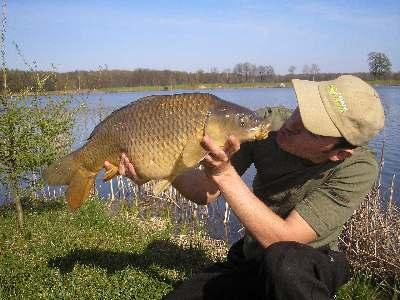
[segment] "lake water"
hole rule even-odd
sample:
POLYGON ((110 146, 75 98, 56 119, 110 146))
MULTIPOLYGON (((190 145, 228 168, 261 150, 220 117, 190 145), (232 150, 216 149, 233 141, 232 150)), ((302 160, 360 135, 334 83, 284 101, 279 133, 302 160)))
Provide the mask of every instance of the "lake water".
MULTIPOLYGON (((109 113, 113 110, 145 96, 157 94, 168 94, 190 92, 208 92, 214 94, 219 97, 252 109, 257 109, 266 106, 277 106, 281 105, 291 108, 295 108, 297 104, 293 89, 289 88, 259 88, 255 89, 224 89, 183 91, 179 90, 167 91, 131 92, 111 93, 99 93, 80 96, 88 103, 88 109, 85 115, 81 117, 75 131, 77 139, 76 147, 83 144, 95 125, 109 113)), ((384 153, 384 165, 382 178, 383 190, 387 194, 387 187, 390 186, 393 175, 397 176, 400 172, 400 160, 398 156, 400 148, 400 87, 377 87, 377 91, 380 95, 384 106, 386 117, 386 122, 384 130, 369 144, 376 151, 379 157, 383 141, 385 142, 384 153)), ((255 173, 255 168, 250 168, 244 175, 244 179, 249 186, 255 173)), ((395 201, 400 204, 399 193, 400 185, 399 180, 395 181, 395 201)), ((236 233, 239 225, 233 214, 231 222, 233 225, 232 234, 236 233)), ((103 185, 100 191, 100 195, 107 196, 109 192, 108 188, 103 185)), ((217 204, 223 211, 224 207, 224 203, 222 199, 217 204)), ((4 194, 0 196, 0 204, 7 198, 4 194)))
MULTIPOLYGON (((297 105, 295 94, 293 88, 258 88, 256 89, 225 89, 182 91, 178 90, 173 91, 113 93, 95 94, 89 95, 87 99, 89 106, 96 107, 103 107, 107 111, 127 104, 142 97, 155 94, 168 94, 190 92, 208 92, 222 98, 249 108, 254 110, 266 106, 285 106, 294 109, 297 105)), ((383 193, 387 199, 393 175, 397 176, 400 172, 400 160, 398 156, 400 149, 400 87, 377 87, 376 89, 381 97, 385 111, 386 118, 384 130, 370 143, 371 148, 375 150, 379 160, 383 142, 384 142, 384 166, 382 176, 383 193)), ((241 226, 235 216, 231 214, 229 225, 228 238, 221 222, 221 217, 217 220, 211 221, 215 223, 210 227, 212 236, 219 238, 225 237, 231 242, 237 240, 240 234, 238 232, 241 226)), ((246 183, 250 186, 255 173, 255 168, 251 167, 243 176, 246 183)), ((400 205, 400 199, 399 195, 400 187, 400 179, 394 182, 394 189, 395 201, 400 205)), ((225 208, 225 202, 220 198, 216 204, 220 216, 225 208)), ((87 124, 87 131, 84 135, 89 133, 95 124, 87 124)))

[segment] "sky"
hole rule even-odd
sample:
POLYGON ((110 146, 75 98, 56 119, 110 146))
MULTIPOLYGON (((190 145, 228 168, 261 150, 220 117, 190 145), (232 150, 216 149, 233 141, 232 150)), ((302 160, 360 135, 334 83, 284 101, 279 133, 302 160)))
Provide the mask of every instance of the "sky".
POLYGON ((200 69, 206 71, 216 68, 220 71, 233 68, 236 63, 247 62, 257 65, 272 65, 277 74, 286 74, 290 65, 296 66, 296 73, 300 73, 304 65, 317 64, 322 72, 368 72, 367 55, 371 52, 384 52, 392 62, 392 71, 400 71, 400 0, 328 1, 207 0, 199 1, 132 1, 114 0, 110 1, 8 0, 7 4, 6 61, 9 68, 27 69, 24 60, 30 64, 35 61, 39 70, 50 70, 53 64, 57 71, 96 70, 102 68, 132 70, 138 68, 177 70, 195 72, 200 69), (16 50, 15 43, 21 50, 22 56, 16 50))

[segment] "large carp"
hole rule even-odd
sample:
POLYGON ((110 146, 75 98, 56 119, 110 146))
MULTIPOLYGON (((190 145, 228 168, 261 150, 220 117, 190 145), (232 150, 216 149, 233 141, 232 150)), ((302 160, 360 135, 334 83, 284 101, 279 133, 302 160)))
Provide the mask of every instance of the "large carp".
POLYGON ((154 188, 154 194, 159 194, 179 175, 191 168, 195 167, 207 154, 200 144, 201 139, 205 134, 209 135, 216 144, 222 147, 230 134, 236 135, 240 142, 265 138, 268 132, 268 124, 261 122, 255 113, 248 109, 221 99, 213 95, 204 93, 189 93, 185 94, 148 96, 133 102, 115 111, 95 127, 84 146, 52 164, 44 171, 44 177, 49 185, 68 185, 66 197, 69 208, 73 210, 79 208, 89 196, 91 188, 94 184, 96 175, 101 169, 105 160, 112 164, 112 168, 104 174, 105 182, 118 174, 118 166, 121 153, 125 153, 134 166, 137 173, 142 179, 162 179, 154 188))

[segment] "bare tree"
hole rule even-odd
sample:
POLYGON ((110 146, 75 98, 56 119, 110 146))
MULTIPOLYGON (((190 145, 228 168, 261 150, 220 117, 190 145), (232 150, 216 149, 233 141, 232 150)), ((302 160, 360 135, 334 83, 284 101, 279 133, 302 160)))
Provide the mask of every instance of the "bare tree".
POLYGON ((211 67, 210 69, 210 73, 217 74, 218 72, 219 74, 218 69, 217 67, 211 67))
POLYGON ((269 81, 273 81, 273 80, 275 76, 274 68, 270 65, 266 65, 268 66, 265 66, 266 70, 266 74, 268 82, 269 81))
POLYGON ((230 81, 230 76, 232 72, 231 71, 229 68, 227 68, 223 70, 222 73, 223 74, 224 74, 225 79, 227 83, 230 81))
POLYGON ((310 68, 306 63, 303 67, 302 72, 302 74, 310 74, 310 68))
POLYGON ((247 62, 243 64, 243 69, 245 76, 245 81, 248 82, 250 78, 254 78, 254 77, 256 73, 256 66, 248 62, 247 62))
POLYGON ((203 82, 204 72, 202 69, 198 69, 196 73, 196 81, 197 83, 201 83, 203 82))
POLYGON ((244 65, 243 63, 239 63, 235 65, 233 69, 233 73, 237 75, 239 75, 239 76, 242 82, 243 80, 243 78, 245 74, 244 69, 244 65))
POLYGON ((289 74, 293 75, 295 73, 296 67, 293 65, 291 65, 288 69, 289 74))
POLYGON ((320 69, 318 65, 316 64, 312 64, 309 70, 309 73, 312 74, 312 78, 313 82, 315 80, 315 76, 320 72, 320 69))
POLYGON ((261 65, 262 66, 257 66, 256 70, 257 76, 261 77, 260 78, 260 81, 263 81, 266 75, 267 69, 266 71, 266 67, 261 65))

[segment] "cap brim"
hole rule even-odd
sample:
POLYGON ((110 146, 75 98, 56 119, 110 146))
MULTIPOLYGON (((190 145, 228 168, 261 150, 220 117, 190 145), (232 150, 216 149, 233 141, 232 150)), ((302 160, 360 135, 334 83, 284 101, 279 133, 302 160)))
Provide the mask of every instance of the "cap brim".
POLYGON ((316 82, 305 80, 293 79, 292 82, 297 99, 301 117, 304 125, 306 129, 315 134, 323 136, 338 137, 342 136, 326 111, 318 87, 318 82, 316 82))

